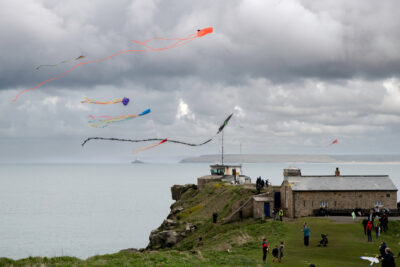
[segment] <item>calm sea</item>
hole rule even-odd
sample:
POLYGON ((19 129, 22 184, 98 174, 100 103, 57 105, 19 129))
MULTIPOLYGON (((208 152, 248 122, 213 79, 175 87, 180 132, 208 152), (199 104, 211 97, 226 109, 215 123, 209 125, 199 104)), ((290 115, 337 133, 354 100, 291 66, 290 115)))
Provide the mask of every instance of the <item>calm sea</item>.
MULTIPOLYGON (((15 259, 31 256, 75 256, 83 259, 98 254, 114 253, 122 249, 132 247, 139 248, 147 246, 150 231, 158 227, 169 212, 169 207, 172 203, 170 187, 174 184, 196 183, 196 178, 209 172, 209 164, 152 164, 100 165, 0 165, 0 257, 7 257, 15 259)), ((295 166, 301 168, 304 175, 333 174, 336 167, 340 167, 342 174, 389 174, 398 188, 400 188, 400 164, 300 164, 296 163, 295 166)), ((268 177, 273 184, 281 184, 283 169, 293 165, 288 163, 273 163, 269 164, 243 164, 244 173, 253 178, 259 176, 268 177)))

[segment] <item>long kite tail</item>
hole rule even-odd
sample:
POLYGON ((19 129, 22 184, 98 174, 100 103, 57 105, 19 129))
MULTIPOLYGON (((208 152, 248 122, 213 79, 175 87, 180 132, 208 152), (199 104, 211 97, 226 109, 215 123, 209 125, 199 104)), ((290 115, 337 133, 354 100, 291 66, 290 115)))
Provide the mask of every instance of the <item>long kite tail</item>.
POLYGON ((91 122, 90 126, 98 128, 102 128, 106 127, 112 123, 117 122, 123 121, 131 119, 138 117, 143 116, 150 113, 151 111, 151 109, 146 109, 146 110, 139 114, 131 115, 127 115, 115 117, 107 116, 98 116, 97 118, 91 115, 89 116, 92 120, 89 121, 90 124, 91 122))
POLYGON ((151 149, 164 143, 168 140, 167 138, 158 143, 145 147, 139 148, 134 151, 133 150, 133 154, 137 154, 137 153, 151 149))
POLYGON ((84 100, 80 102, 82 103, 99 104, 106 105, 110 104, 114 104, 122 102, 123 99, 122 98, 120 99, 116 99, 109 101, 98 101, 85 97, 84 96, 84 100))
POLYGON ((104 58, 80 63, 73 66, 60 76, 54 77, 44 81, 31 88, 20 91, 13 100, 13 103, 17 101, 20 95, 26 92, 34 90, 47 83, 51 81, 59 79, 65 76, 71 72, 71 71, 80 66, 93 63, 101 62, 107 60, 116 56, 120 54, 131 52, 141 52, 156 51, 160 51, 168 49, 173 48, 186 44, 197 38, 213 32, 212 26, 198 31, 196 34, 191 34, 185 38, 180 39, 176 38, 177 42, 176 42, 171 45, 164 47, 156 49, 146 45, 151 39, 143 42, 133 41, 143 46, 148 49, 133 49, 120 51, 116 53, 104 58))
POLYGON ((169 142, 179 144, 190 146, 200 146, 208 143, 213 140, 211 138, 201 143, 196 144, 194 143, 189 143, 176 140, 167 139, 167 140, 165 138, 159 138, 139 139, 132 139, 112 138, 94 137, 90 137, 85 140, 84 141, 82 144, 83 147, 88 141, 93 140, 103 140, 112 141, 131 142, 135 143, 142 142, 161 141, 162 141, 166 140, 165 142, 169 142))
POLYGON ((65 60, 55 64, 45 64, 36 66, 36 70, 40 69, 40 68, 45 66, 52 67, 57 66, 61 64, 75 61, 79 60, 85 57, 86 56, 82 56, 82 55, 74 59, 65 60))

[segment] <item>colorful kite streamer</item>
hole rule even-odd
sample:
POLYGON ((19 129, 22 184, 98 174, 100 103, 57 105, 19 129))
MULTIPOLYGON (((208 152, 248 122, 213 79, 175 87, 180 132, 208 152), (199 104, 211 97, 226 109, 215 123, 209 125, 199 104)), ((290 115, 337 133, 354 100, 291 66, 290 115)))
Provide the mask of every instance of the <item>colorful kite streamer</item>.
POLYGON ((130 99, 125 97, 121 99, 116 99, 111 101, 107 101, 103 102, 104 101, 98 101, 85 97, 83 98, 86 99, 80 102, 82 103, 99 104, 105 105, 112 104, 121 103, 126 106, 129 103, 130 99))
POLYGON ((131 115, 120 116, 116 117, 106 116, 100 116, 96 117, 91 115, 88 116, 93 119, 89 121, 91 127, 102 128, 109 126, 111 123, 124 121, 127 120, 141 116, 143 116, 151 112, 151 111, 152 110, 148 109, 139 114, 131 115))
POLYGON ((201 146, 210 142, 222 131, 229 121, 233 114, 232 114, 227 117, 224 122, 219 128, 218 132, 211 138, 201 143, 196 144, 194 143, 189 143, 177 140, 165 139, 158 138, 140 139, 131 139, 113 138, 93 137, 87 138, 82 144, 83 147, 88 141, 93 140, 103 140, 112 141, 133 142, 135 143, 140 142, 161 141, 185 145, 190 146, 201 146))
POLYGON ((132 39, 132 41, 148 49, 136 49, 126 50, 120 51, 105 58, 89 61, 84 62, 77 64, 73 66, 60 76, 54 77, 44 81, 31 88, 20 91, 14 99, 13 102, 16 102, 20 95, 26 92, 34 90, 47 83, 51 81, 59 79, 65 76, 71 72, 71 71, 80 66, 104 61, 114 57, 120 54, 131 52, 141 52, 156 51, 160 51, 177 47, 189 43, 197 38, 202 37, 213 32, 213 27, 210 27, 200 30, 196 33, 190 35, 185 38, 175 38, 171 39, 159 38, 154 38, 141 42, 132 39), (153 48, 145 44, 152 40, 156 40, 156 39, 169 41, 176 40, 173 44, 160 48, 153 48))
POLYGON ((57 66, 61 64, 75 61, 79 60, 83 58, 84 58, 86 57, 82 55, 74 59, 65 60, 60 62, 56 64, 48 64, 40 65, 36 66, 36 70, 37 70, 42 67, 45 66, 50 66, 52 67, 57 66))
POLYGON ((136 154, 143 151, 148 150, 155 147, 160 145, 166 142, 168 140, 167 138, 165 139, 160 142, 147 147, 141 148, 138 149, 133 152, 135 154, 136 154))

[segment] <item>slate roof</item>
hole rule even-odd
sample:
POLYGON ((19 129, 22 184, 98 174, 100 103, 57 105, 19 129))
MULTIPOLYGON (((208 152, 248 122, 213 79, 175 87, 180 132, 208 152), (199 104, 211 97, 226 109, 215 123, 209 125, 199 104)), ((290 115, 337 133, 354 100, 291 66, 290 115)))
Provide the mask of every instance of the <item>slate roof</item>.
POLYGON ((397 191, 397 189, 388 175, 374 175, 372 176, 338 176, 340 177, 332 176, 301 176, 289 177, 289 182, 293 191, 397 191))

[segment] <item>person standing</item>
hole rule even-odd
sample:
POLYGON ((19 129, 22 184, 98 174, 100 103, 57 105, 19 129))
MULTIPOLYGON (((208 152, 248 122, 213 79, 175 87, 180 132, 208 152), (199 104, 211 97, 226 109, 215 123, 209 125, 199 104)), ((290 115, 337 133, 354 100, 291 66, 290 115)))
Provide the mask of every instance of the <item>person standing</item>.
POLYGON ((272 257, 272 261, 273 263, 275 259, 278 259, 279 262, 279 250, 277 245, 276 244, 273 250, 272 249, 272 253, 273 259, 272 257))
POLYGON ((372 225, 371 221, 368 221, 366 228, 366 230, 368 238, 368 242, 372 242, 372 225))
POLYGON ((263 258, 263 262, 267 261, 266 260, 267 254, 269 250, 269 246, 266 239, 264 237, 262 244, 263 258))
POLYGON ((217 222, 218 215, 217 211, 214 211, 212 215, 213 223, 216 224, 217 222))
POLYGON ((284 245, 284 241, 281 241, 280 247, 279 250, 280 254, 279 255, 279 261, 281 264, 282 260, 282 259, 284 255, 284 248, 285 250, 284 245))
POLYGON ((310 229, 305 221, 303 230, 304 234, 304 245, 307 246, 309 245, 310 229))
POLYGON ((276 219, 277 211, 275 207, 272 212, 273 216, 273 220, 276 221, 276 219))
POLYGON ((379 249, 381 256, 383 257, 385 253, 385 248, 386 250, 387 246, 385 242, 386 241, 382 241, 380 246, 379 249))
POLYGON ((353 210, 351 214, 353 221, 356 219, 356 214, 354 210, 353 210))
POLYGON ((379 238, 380 236, 381 227, 379 223, 378 225, 375 226, 376 238, 379 238))
POLYGON ((280 208, 279 213, 279 217, 281 222, 282 222, 284 213, 282 208, 280 208))
POLYGON ((366 227, 368 223, 368 219, 364 219, 362 222, 364 232, 365 236, 367 234, 366 227))
POLYGON ((385 250, 385 254, 378 257, 381 259, 382 259, 382 266, 385 267, 396 267, 395 261, 392 253, 389 247, 386 247, 385 250))

